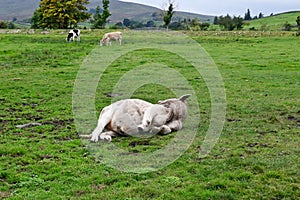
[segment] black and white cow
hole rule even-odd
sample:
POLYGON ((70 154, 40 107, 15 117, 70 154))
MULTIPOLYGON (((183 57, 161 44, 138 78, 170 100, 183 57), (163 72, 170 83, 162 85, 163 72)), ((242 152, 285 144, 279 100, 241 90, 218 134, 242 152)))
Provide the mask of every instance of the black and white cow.
POLYGON ((70 30, 66 39, 67 42, 74 41, 76 39, 78 41, 80 41, 80 30, 78 29, 74 29, 70 30))

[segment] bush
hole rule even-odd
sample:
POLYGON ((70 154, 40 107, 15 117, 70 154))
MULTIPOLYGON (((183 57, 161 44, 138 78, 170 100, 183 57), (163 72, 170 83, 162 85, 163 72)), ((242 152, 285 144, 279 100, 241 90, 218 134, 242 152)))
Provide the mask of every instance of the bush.
POLYGON ((183 23, 177 22, 173 22, 169 25, 169 29, 176 30, 186 30, 186 28, 183 23))
POLYGON ((0 20, 0 28, 5 29, 8 27, 6 22, 0 20))
POLYGON ((283 30, 286 31, 290 31, 292 29, 292 25, 290 23, 286 22, 283 27, 283 30))
POLYGON ((11 29, 15 29, 16 27, 14 23, 12 22, 8 22, 7 27, 7 28, 11 29))
POLYGON ((3 29, 8 29, 6 28, 10 29, 14 29, 17 28, 15 24, 12 22, 7 22, 0 20, 0 28, 3 29))
POLYGON ((201 30, 206 30, 204 31, 208 30, 209 26, 210 28, 210 24, 208 23, 202 23, 199 25, 201 30))

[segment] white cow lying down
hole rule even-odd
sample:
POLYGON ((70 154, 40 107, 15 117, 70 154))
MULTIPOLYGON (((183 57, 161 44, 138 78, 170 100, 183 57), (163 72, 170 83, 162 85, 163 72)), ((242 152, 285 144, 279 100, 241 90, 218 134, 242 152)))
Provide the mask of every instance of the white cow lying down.
POLYGON ((90 135, 80 135, 80 137, 87 138, 94 142, 97 142, 99 138, 103 140, 111 141, 113 137, 118 135, 149 136, 159 133, 165 134, 182 129, 182 122, 187 116, 187 107, 185 101, 190 95, 184 95, 179 98, 176 98, 159 101, 158 104, 152 104, 143 100, 137 99, 127 99, 118 101, 104 108, 101 112, 98 121, 98 125, 90 135))

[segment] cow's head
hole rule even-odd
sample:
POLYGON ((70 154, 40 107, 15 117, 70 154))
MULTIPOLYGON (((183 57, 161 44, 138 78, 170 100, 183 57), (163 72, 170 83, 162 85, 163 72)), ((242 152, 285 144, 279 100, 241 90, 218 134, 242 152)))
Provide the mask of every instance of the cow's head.
POLYGON ((74 34, 75 33, 69 32, 67 38, 66 37, 66 42, 70 42, 71 38, 73 38, 74 34))
POLYGON ((184 95, 179 98, 175 98, 164 100, 159 101, 158 104, 161 105, 162 105, 167 108, 171 109, 172 114, 173 116, 171 120, 184 120, 187 116, 187 108, 185 100, 192 95, 188 94, 185 94, 187 95, 184 95))

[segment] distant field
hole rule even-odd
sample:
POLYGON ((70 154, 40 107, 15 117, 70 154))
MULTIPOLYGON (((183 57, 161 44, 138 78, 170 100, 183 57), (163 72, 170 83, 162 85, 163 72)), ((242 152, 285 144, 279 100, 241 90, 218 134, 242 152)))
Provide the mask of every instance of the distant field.
MULTIPOLYGON (((181 73, 195 90, 200 108, 201 120, 196 137, 188 150, 172 164, 158 171, 143 174, 125 173, 109 167, 101 163, 101 158, 96 159, 86 148, 85 143, 79 139, 74 122, 74 114, 72 108, 72 95, 77 73, 84 60, 98 44, 103 31, 82 31, 81 43, 65 43, 65 32, 59 30, 40 33, 0 34, 0 194, 0 198, 17 199, 192 199, 298 199, 300 195, 299 167, 300 159, 299 143, 300 137, 300 69, 299 46, 300 38, 293 36, 293 32, 274 32, 270 33, 250 31, 239 34, 231 32, 186 32, 206 50, 217 65, 225 85, 227 106, 225 124, 222 134, 213 150, 207 157, 199 159, 200 148, 209 125, 211 100, 207 86, 202 76, 195 71, 189 62, 169 52, 155 49, 141 49, 121 56, 108 66, 97 88, 96 100, 97 116, 102 108, 110 103, 111 99, 107 94, 111 91, 118 79, 138 65, 162 63, 181 73), (31 126, 22 129, 15 126, 31 122, 41 123, 41 126, 31 126)), ((146 139, 130 137, 120 137, 113 140, 114 144, 134 154, 152 152, 163 147, 173 138, 173 134, 165 136, 156 136, 146 139)), ((154 102, 173 96, 167 88, 154 84, 139 88, 132 96, 154 102)), ((124 46, 102 47, 99 51, 119 52, 134 44, 142 46, 144 38, 155 33, 142 31, 124 31, 124 46)), ((157 38, 158 43, 165 43, 163 39, 157 38)), ((190 52, 188 43, 185 51, 190 52)))
MULTIPOLYGON (((291 31, 296 31, 297 29, 296 24, 296 20, 299 15, 300 17, 300 11, 293 11, 295 12, 290 12, 278 14, 272 16, 268 16, 263 18, 244 22, 243 30, 249 30, 254 29, 257 31, 282 31, 286 23, 288 23, 292 26, 291 31)), ((154 12, 158 10, 153 10, 147 13, 143 12, 143 9, 139 9, 141 14, 134 16, 135 10, 132 11, 132 7, 128 6, 126 8, 127 14, 127 18, 132 19, 138 21, 142 21, 145 23, 150 20, 152 20, 152 11, 154 12)), ((173 20, 178 22, 178 19, 188 18, 192 19, 196 17, 200 19, 201 22, 213 22, 213 16, 198 15, 187 13, 181 12, 177 12, 174 16, 173 20)), ((14 24, 19 28, 30 28, 30 24, 18 21, 14 24)), ((116 19, 107 25, 109 27, 115 25, 116 21, 121 22, 121 16, 117 15, 116 19)), ((211 24, 209 30, 220 30, 220 26, 211 24)), ((90 23, 84 22, 86 23, 80 23, 78 27, 90 27, 90 23)), ((117 9, 116 13, 120 13, 120 5, 115 5, 115 9, 117 9)), ((163 24, 162 22, 158 22, 157 25, 163 24)), ((134 5, 139 7, 141 5, 132 4, 134 5)), ((126 9, 123 6, 122 9, 126 9)), ((122 4, 124 3, 127 5, 124 1, 122 4)))
POLYGON ((253 27, 257 30, 271 30, 269 31, 276 30, 282 30, 285 23, 289 23, 293 26, 295 26, 297 17, 300 16, 300 11, 296 11, 298 12, 292 12, 284 13, 272 16, 265 17, 260 19, 250 21, 246 22, 249 24, 243 27, 246 29, 248 29, 253 27))

